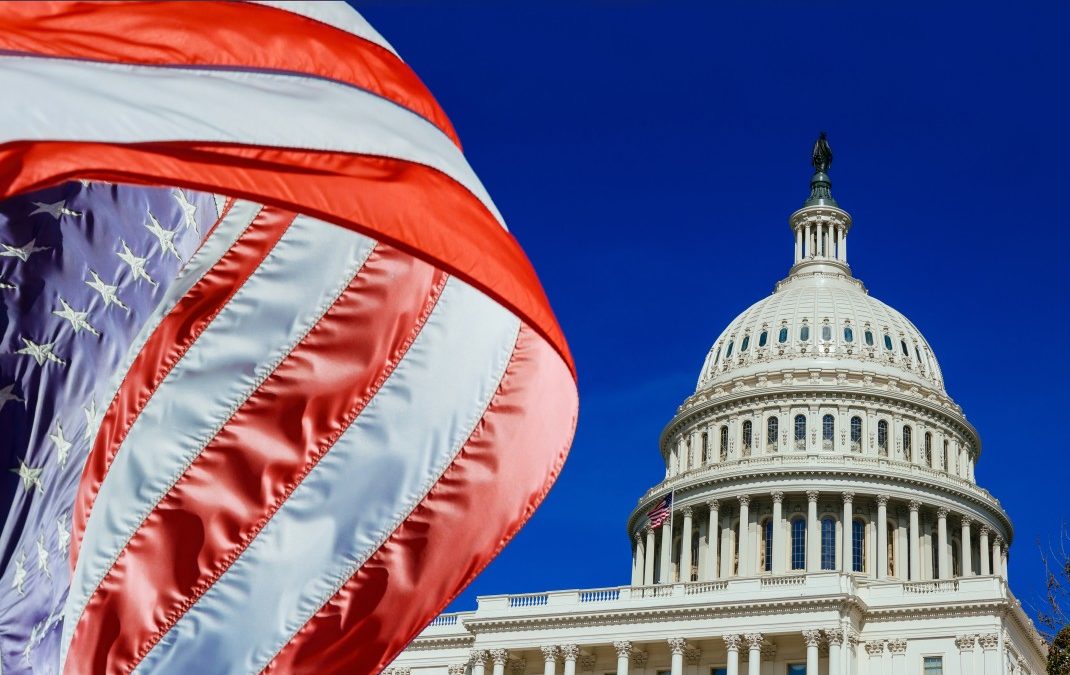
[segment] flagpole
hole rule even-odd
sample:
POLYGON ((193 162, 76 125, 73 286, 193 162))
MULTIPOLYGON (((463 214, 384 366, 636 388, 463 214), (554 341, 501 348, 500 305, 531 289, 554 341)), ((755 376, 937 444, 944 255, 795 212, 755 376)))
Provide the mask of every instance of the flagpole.
POLYGON ((669 550, 669 566, 670 570, 666 570, 666 576, 669 576, 671 568, 672 558, 672 551, 674 535, 674 521, 673 523, 675 507, 675 487, 672 487, 670 494, 669 506, 670 514, 669 543, 670 552, 669 550))

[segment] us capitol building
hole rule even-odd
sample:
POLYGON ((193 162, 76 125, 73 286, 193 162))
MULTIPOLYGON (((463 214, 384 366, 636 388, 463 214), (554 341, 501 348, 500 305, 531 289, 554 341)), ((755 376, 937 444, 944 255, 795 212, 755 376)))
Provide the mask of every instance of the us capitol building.
POLYGON ((659 437, 665 476, 640 498, 626 525, 632 546, 630 586, 479 597, 477 610, 439 615, 386 670, 392 675, 740 675, 1041 675, 1046 667, 1043 643, 1007 584, 1007 551, 1013 536, 1012 524, 997 499, 974 482, 982 445, 976 430, 949 395, 930 343, 904 315, 871 296, 848 266, 847 241, 853 221, 831 195, 828 171, 833 156, 823 134, 814 147, 810 197, 790 217, 795 263, 771 294, 744 310, 718 337, 705 359, 694 394, 685 399, 659 437), (653 529, 649 513, 660 506, 672 515, 653 529))

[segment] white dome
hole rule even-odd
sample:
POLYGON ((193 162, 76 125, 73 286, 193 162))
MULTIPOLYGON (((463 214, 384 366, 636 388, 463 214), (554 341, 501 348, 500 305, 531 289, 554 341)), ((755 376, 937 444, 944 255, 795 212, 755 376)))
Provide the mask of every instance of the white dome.
POLYGON ((752 305, 733 320, 710 349, 698 380, 696 392, 742 377, 767 372, 815 368, 870 372, 907 381, 945 394, 940 368, 929 344, 915 326, 899 312, 868 294, 863 284, 840 267, 798 264, 789 277, 778 283, 774 293, 752 305))

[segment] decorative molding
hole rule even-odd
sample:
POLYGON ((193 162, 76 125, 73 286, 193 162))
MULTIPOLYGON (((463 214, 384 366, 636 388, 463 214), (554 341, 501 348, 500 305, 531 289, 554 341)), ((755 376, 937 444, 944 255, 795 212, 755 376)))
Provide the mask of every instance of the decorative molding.
POLYGON ((489 651, 490 658, 495 665, 503 665, 507 662, 508 654, 507 650, 503 649, 494 649, 489 651))
POLYGON ((622 641, 614 641, 613 646, 619 659, 624 658, 629 656, 632 648, 630 641, 620 640, 622 641))
POLYGON ((670 638, 667 640, 671 653, 674 655, 682 655, 687 648, 687 643, 685 639, 681 638, 670 638))
POLYGON ((885 641, 883 640, 865 641, 865 649, 870 658, 882 656, 885 650, 885 641))
POLYGON ((489 655, 486 649, 474 649, 470 651, 469 658, 469 663, 474 664, 485 664, 489 655))
POLYGON ((574 644, 565 644, 558 647, 559 652, 563 660, 568 661, 575 661, 580 652, 579 647, 574 644))
POLYGON ((907 647, 907 641, 901 638, 899 639, 891 640, 887 642, 888 651, 895 655, 905 655, 907 647))
POLYGON ((690 666, 698 666, 702 657, 702 650, 695 647, 689 647, 684 651, 685 662, 690 666))
POLYGON ((748 633, 743 636, 746 641, 750 650, 760 650, 764 639, 763 633, 748 633))
POLYGON ((832 629, 825 631, 826 640, 830 646, 837 647, 842 645, 845 637, 842 629, 832 629))
POLYGON ((956 647, 961 651, 972 651, 979 637, 975 634, 971 635, 961 635, 956 637, 955 640, 956 647))
POLYGON ((631 658, 632 662, 640 669, 645 668, 649 658, 649 653, 645 651, 633 651, 631 658))
POLYGON ((556 661, 557 652, 558 650, 557 646, 551 645, 542 645, 540 649, 546 662, 556 661))
POLYGON ((447 666, 448 675, 464 675, 468 667, 467 664, 451 664, 447 666))
POLYGON ((595 656, 591 654, 585 654, 580 657, 579 662, 581 667, 581 671, 585 671, 589 672, 594 670, 597 660, 595 656))
POLYGON ((724 634, 722 637, 728 651, 738 651, 742 643, 742 636, 738 634, 724 634))
POLYGON ((998 648, 999 638, 998 634, 994 633, 984 634, 978 636, 979 643, 984 650, 994 650, 998 648))
POLYGON ((817 647, 821 645, 822 631, 818 630, 803 630, 802 634, 805 644, 809 647, 817 647))

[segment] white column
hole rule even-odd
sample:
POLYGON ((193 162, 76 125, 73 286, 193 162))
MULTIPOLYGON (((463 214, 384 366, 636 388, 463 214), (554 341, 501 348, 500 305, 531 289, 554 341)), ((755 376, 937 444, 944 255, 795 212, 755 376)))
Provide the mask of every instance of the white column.
POLYGON ((865 643, 865 650, 867 654, 867 669, 868 675, 882 675, 885 645, 884 641, 871 641, 865 643))
MULTIPOLYGON (((489 652, 493 665, 493 675, 504 675, 505 664, 508 658, 508 652, 504 649, 494 649, 489 652)), ((567 673, 567 675, 574 675, 574 669, 572 673, 567 673)))
POLYGON ((984 634, 979 636, 979 641, 983 650, 983 675, 1002 675, 1002 670, 998 661, 998 652, 999 638, 998 634, 984 634))
POLYGON ((637 531, 634 536, 635 541, 633 552, 633 566, 631 580, 631 586, 637 586, 642 585, 643 574, 644 572, 643 568, 645 556, 642 533, 637 531))
POLYGON ((806 568, 808 572, 816 572, 820 570, 820 542, 819 525, 817 515, 817 502, 819 495, 818 491, 807 491, 808 506, 807 525, 806 548, 806 568))
POLYGON ((980 571, 981 575, 987 575, 991 574, 990 561, 989 528, 983 524, 979 529, 979 545, 980 571))
POLYGON ((847 231, 841 229, 841 235, 839 251, 840 255, 840 260, 846 263, 847 261, 847 246, 846 239, 847 231))
POLYGON ((709 509, 708 518, 708 548, 706 560, 706 571, 705 578, 709 580, 718 578, 718 551, 721 535, 719 513, 719 502, 716 500, 711 500, 706 503, 709 509))
POLYGON ((821 635, 821 631, 817 630, 804 630, 802 633, 806 646, 806 673, 818 673, 819 653, 819 647, 821 635))
POLYGON ((876 560, 877 564, 876 575, 878 579, 885 579, 888 575, 888 558, 887 554, 888 550, 887 545, 888 540, 887 525, 887 504, 889 499, 887 495, 879 495, 876 497, 878 506, 877 515, 877 523, 876 560))
POLYGON ((644 559, 643 579, 642 583, 645 585, 651 585, 654 583, 655 537, 653 529, 648 526, 645 530, 646 536, 645 535, 646 542, 644 551, 645 561, 644 559))
POLYGON ((686 646, 686 641, 682 638, 669 638, 668 642, 671 652, 671 675, 683 675, 683 657, 686 646))
POLYGON ((795 230, 795 258, 794 260, 796 264, 800 262, 802 258, 802 233, 801 228, 795 230))
POLYGON ((960 652, 959 666, 960 670, 960 675, 973 675, 974 647, 977 639, 977 635, 961 635, 956 637, 955 643, 960 652))
MULTIPOLYGON (((564 662, 563 675, 575 675, 576 669, 576 660, 579 654, 579 649, 577 645, 573 644, 567 644, 559 646, 559 650, 564 662)), ((499 675, 497 672, 495 675, 499 675)))
POLYGON ((702 655, 702 651, 697 648, 689 647, 685 649, 684 656, 687 665, 686 670, 686 675, 699 675, 698 667, 701 661, 702 655))
POLYGON ((804 249, 803 254, 805 258, 813 255, 813 244, 811 238, 811 227, 809 223, 806 223, 804 230, 804 249))
POLYGON ((906 653, 907 643, 905 639, 897 639, 888 642, 888 648, 891 653, 892 659, 892 671, 890 675, 908 675, 905 669, 906 661, 905 657, 906 653))
POLYGON ((992 545, 993 551, 993 567, 995 573, 1001 576, 1006 580, 1007 574, 1006 554, 1003 548, 1003 540, 1001 535, 997 535, 994 540, 992 545))
POLYGON ((843 670, 840 661, 841 652, 844 639, 843 631, 839 629, 826 631, 826 636, 829 646, 829 675, 842 675, 843 670))
POLYGON ((774 671, 776 655, 776 646, 772 644, 762 646, 761 655, 762 659, 761 666, 761 675, 774 675, 774 671))
POLYGON ((674 519, 671 517, 664 521, 661 527, 661 554, 660 571, 658 583, 673 583, 671 563, 672 543, 672 533, 671 526, 674 519))
MULTIPOLYGON (((544 657, 544 675, 554 675, 556 670, 556 662, 557 646, 545 645, 540 647, 544 657)), ((473 675, 477 675, 474 672, 473 675)))
POLYGON ((727 656, 726 667, 727 675, 739 675, 739 650, 742 640, 740 635, 723 635, 722 638, 726 644, 727 656))
POLYGON ((960 554, 961 568, 961 576, 973 576, 972 558, 971 518, 964 516, 961 519, 961 526, 960 541, 961 549, 960 554))
POLYGON ((629 658, 631 650, 631 641, 615 641, 613 645, 618 657, 617 666, 617 675, 628 675, 629 667, 629 658))
POLYGON ((937 510, 937 525, 938 537, 937 541, 938 569, 938 575, 940 579, 945 579, 950 578, 950 568, 948 556, 947 516, 950 510, 942 507, 937 510))
POLYGON ((853 552, 853 502, 854 492, 842 492, 843 502, 843 519, 841 529, 842 540, 841 543, 841 571, 845 572, 851 572, 853 568, 852 564, 853 552))
POLYGON ((478 649, 470 651, 470 657, 472 664, 471 675, 485 675, 485 663, 488 657, 488 652, 485 650, 478 649))
POLYGON ((738 535, 738 576, 747 576, 752 574, 750 562, 748 554, 749 548, 748 544, 749 524, 749 507, 750 497, 746 495, 742 495, 738 497, 740 506, 739 514, 738 535))
POLYGON ((771 569, 774 574, 783 574, 785 569, 784 528, 782 512, 782 505, 784 494, 782 491, 775 491, 771 494, 773 502, 772 529, 772 564, 771 569))
POLYGON ((748 675, 761 675, 760 671, 761 665, 761 652, 763 637, 762 633, 752 633, 745 636, 748 646, 748 675))
POLYGON ((909 511, 909 579, 915 581, 920 580, 920 539, 919 516, 920 502, 913 500, 908 503, 909 511))
POLYGON ((692 554, 692 542, 693 516, 692 507, 686 506, 682 508, 683 518, 683 527, 679 582, 684 583, 691 581, 692 554))

